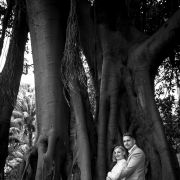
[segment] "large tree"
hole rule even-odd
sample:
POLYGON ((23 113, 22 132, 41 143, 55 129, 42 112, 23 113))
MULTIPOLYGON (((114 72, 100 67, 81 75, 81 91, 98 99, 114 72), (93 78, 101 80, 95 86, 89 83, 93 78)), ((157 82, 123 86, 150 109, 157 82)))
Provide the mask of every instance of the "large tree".
POLYGON ((156 180, 177 180, 180 176, 177 161, 166 140, 161 119, 154 100, 154 79, 158 68, 162 62, 179 42, 180 16, 179 10, 169 19, 169 15, 178 7, 178 1, 164 1, 118 0, 96 0, 93 5, 87 0, 60 1, 56 0, 26 0, 29 27, 31 36, 33 57, 34 62, 38 132, 38 140, 32 152, 29 156, 22 179, 77 179, 88 180, 93 179, 104 180, 110 167, 112 147, 118 143, 122 143, 122 134, 127 131, 133 132, 136 136, 138 145, 145 151, 147 162, 147 179, 156 180), (145 34, 148 29, 146 22, 146 12, 150 5, 154 5, 159 3, 171 8, 168 15, 162 18, 168 19, 155 33, 145 34), (82 51, 85 56, 89 69, 91 84, 83 68, 82 51), (95 114, 92 110, 89 97, 89 90, 94 93, 95 114))

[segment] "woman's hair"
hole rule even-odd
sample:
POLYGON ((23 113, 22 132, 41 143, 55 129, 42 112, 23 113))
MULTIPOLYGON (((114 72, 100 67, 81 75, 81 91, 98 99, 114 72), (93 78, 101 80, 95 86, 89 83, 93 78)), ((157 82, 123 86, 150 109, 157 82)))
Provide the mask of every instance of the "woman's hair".
POLYGON ((114 162, 116 162, 115 153, 116 148, 117 149, 121 149, 125 154, 126 156, 126 151, 124 147, 119 145, 120 146, 115 146, 113 151, 112 160, 114 162))

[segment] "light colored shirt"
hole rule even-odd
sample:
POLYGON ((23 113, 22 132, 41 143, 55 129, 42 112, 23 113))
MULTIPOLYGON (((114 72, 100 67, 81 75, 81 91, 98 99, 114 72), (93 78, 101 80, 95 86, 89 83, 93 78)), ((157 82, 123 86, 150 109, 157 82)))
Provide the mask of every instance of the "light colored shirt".
MULTIPOLYGON (((110 179, 111 177, 111 180, 117 180, 119 177, 123 168, 125 168, 127 165, 127 163, 125 159, 121 159, 123 160, 119 160, 115 165, 110 172, 109 171, 107 175, 110 179)), ((123 180, 126 178, 121 179, 123 180)))
POLYGON ((131 146, 131 149, 127 152, 129 152, 130 155, 136 146, 137 148, 137 145, 135 143, 132 148, 131 146))
POLYGON ((120 178, 122 178, 126 177, 126 180, 145 180, 145 155, 143 151, 135 145, 129 150, 129 155, 127 161, 127 166, 123 169, 121 173, 120 178))

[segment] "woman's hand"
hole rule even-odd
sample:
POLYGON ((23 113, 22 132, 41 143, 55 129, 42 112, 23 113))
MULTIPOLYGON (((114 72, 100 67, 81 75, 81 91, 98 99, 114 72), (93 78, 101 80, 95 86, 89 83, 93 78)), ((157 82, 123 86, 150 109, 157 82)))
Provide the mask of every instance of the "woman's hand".
POLYGON ((107 176, 106 179, 107 180, 111 180, 111 178, 107 176))

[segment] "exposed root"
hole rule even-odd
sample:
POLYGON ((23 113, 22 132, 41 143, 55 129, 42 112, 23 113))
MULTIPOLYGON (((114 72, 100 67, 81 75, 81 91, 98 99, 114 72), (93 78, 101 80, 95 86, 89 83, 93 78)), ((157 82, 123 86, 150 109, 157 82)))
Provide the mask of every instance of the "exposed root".
POLYGON ((37 147, 35 147, 37 146, 33 147, 28 156, 26 159, 26 162, 24 170, 22 175, 21 180, 27 180, 34 179, 35 177, 36 168, 37 164, 37 160, 38 156, 37 151, 37 147))

